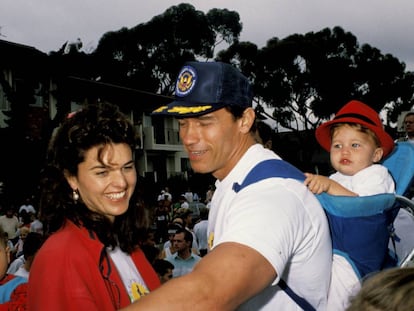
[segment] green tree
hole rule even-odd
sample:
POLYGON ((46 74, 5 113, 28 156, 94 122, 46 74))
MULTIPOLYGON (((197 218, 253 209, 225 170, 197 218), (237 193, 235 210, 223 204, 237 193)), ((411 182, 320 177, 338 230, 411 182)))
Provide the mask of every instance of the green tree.
POLYGON ((414 99, 413 95, 414 85, 414 72, 406 72, 401 80, 395 86, 395 92, 401 96, 385 107, 387 114, 387 118, 388 122, 396 122, 399 116, 402 111, 408 111, 413 109, 414 105, 414 99))
POLYGON ((284 39, 273 38, 268 41, 266 46, 257 51, 247 43, 236 43, 228 49, 218 54, 219 59, 235 64, 246 74, 250 77, 254 85, 255 99, 258 104, 272 109, 272 117, 277 121, 278 125, 291 130, 313 130, 319 125, 321 121, 328 118, 350 99, 359 99, 365 102, 379 112, 383 109, 388 110, 389 122, 395 122, 397 113, 392 110, 412 106, 413 91, 412 74, 405 73, 405 64, 389 54, 384 55, 377 49, 365 44, 360 46, 355 36, 339 27, 335 27, 331 30, 327 28, 315 33, 311 32, 303 35, 297 34, 289 36, 284 39))
POLYGON ((103 35, 94 54, 102 65, 99 74, 103 81, 112 82, 147 91, 168 95, 172 94, 176 75, 179 69, 185 61, 211 58, 217 45, 224 41, 230 44, 237 41, 242 28, 238 13, 224 9, 212 9, 206 14, 197 10, 191 4, 180 4, 167 9, 163 14, 153 17, 149 22, 140 24, 130 29, 123 28, 118 31, 109 32, 103 35))

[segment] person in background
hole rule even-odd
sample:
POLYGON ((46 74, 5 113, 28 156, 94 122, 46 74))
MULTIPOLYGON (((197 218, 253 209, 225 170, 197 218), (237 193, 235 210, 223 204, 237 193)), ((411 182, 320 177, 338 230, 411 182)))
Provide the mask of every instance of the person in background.
MULTIPOLYGON (((163 245, 162 250, 159 257, 160 259, 164 259, 169 256, 174 255, 177 251, 177 250, 174 245, 173 240, 176 232, 180 229, 184 228, 184 221, 180 218, 174 218, 175 221, 171 222, 168 226, 168 241, 166 241, 163 245)), ((193 240, 193 244, 192 251, 193 253, 199 255, 198 248, 194 247, 197 246, 197 245, 193 240)))
POLYGON ((26 213, 34 214, 37 212, 31 203, 31 198, 29 197, 27 197, 24 202, 19 208, 18 212, 19 214, 22 213, 23 209, 26 213))
POLYGON ((170 210, 171 202, 166 198, 162 198, 156 203, 159 205, 155 208, 154 215, 156 227, 155 238, 157 244, 164 243, 167 239, 167 230, 168 224, 170 220, 170 214, 171 208, 170 210))
POLYGON ((390 268, 392 269, 383 270, 366 278, 363 282, 360 291, 351 299, 351 303, 347 310, 348 311, 410 311, 414 310, 414 268, 390 268))
POLYGON ((247 78, 231 65, 219 62, 187 62, 178 74, 174 102, 154 110, 153 116, 162 115, 178 118, 180 138, 188 155, 193 170, 197 173, 211 173, 217 180, 208 220, 209 252, 196 264, 191 272, 179 278, 174 278, 149 295, 125 308, 124 310, 239 310, 272 311, 276 310, 291 311, 300 309, 298 302, 293 300, 284 284, 318 311, 325 311, 331 271, 332 250, 328 223, 324 211, 316 198, 302 182, 289 178, 268 178, 252 184, 237 192, 232 188, 236 184, 240 185, 251 170, 259 163, 269 159, 281 159, 275 153, 256 142, 254 125, 256 117, 252 104, 253 95, 251 86, 247 78))
POLYGON ((30 225, 32 220, 31 215, 32 217, 32 213, 31 213, 26 212, 26 210, 22 210, 19 215, 19 226, 20 228, 25 227, 29 229, 30 229, 30 225))
POLYGON ((191 232, 185 229, 178 229, 174 235, 173 244, 175 249, 177 250, 176 253, 166 257, 165 259, 170 262, 174 265, 173 277, 179 277, 184 275, 192 271, 193 267, 201 260, 201 257, 193 253, 191 248, 193 241, 193 236, 191 232))
POLYGON ((170 262, 166 260, 162 259, 156 259, 153 264, 153 266, 158 275, 160 279, 161 284, 163 284, 173 278, 173 273, 174 265, 170 262))
MULTIPOLYGON (((397 142, 403 142, 405 141, 410 142, 414 144, 414 111, 411 111, 405 114, 403 124, 406 135, 405 136, 398 139, 397 142)), ((407 197, 414 201, 414 184, 412 184, 409 189, 405 195, 407 197)))
POLYGON ((25 227, 21 227, 19 230, 19 238, 15 245, 14 246, 13 253, 15 254, 14 257, 20 257, 23 253, 23 249, 25 241, 27 236, 30 231, 29 228, 25 227))
POLYGON ((161 284, 163 284, 167 282, 173 278, 173 274, 174 266, 172 263, 167 260, 163 259, 156 259, 152 265, 157 273, 160 280, 161 284))
POLYGON ((172 202, 172 196, 170 192, 169 193, 169 188, 167 187, 165 187, 160 193, 157 198, 157 201, 164 200, 169 200, 167 201, 172 202))
POLYGON ((187 197, 183 194, 181 195, 180 195, 179 199, 180 207, 178 212, 185 210, 187 210, 189 208, 189 204, 187 200, 187 197))
POLYGON ((184 228, 185 224, 185 221, 179 216, 175 216, 177 217, 174 217, 171 223, 182 228, 184 228))
POLYGON ((32 214, 31 217, 30 230, 31 232, 35 232, 40 234, 43 235, 43 226, 42 222, 38 219, 38 214, 32 214))
POLYGON ((137 137, 133 126, 125 116, 114 106, 107 104, 87 105, 65 119, 51 140, 46 166, 42 175, 40 209, 41 218, 48 237, 36 256, 31 267, 28 293, 30 310, 115 310, 124 307, 148 294, 160 285, 158 277, 139 246, 145 237, 147 221, 144 216, 144 208, 137 205, 138 200, 133 195, 136 187, 137 177, 135 166, 134 153, 137 137))
POLYGON ((0 311, 19 310, 21 311, 28 310, 27 297, 27 283, 28 279, 26 277, 16 276, 11 274, 7 274, 7 270, 10 262, 10 250, 7 244, 7 237, 4 233, 3 229, 0 226, 0 311))
POLYGON ((183 194, 186 199, 187 202, 189 203, 193 202, 194 196, 194 195, 190 187, 188 187, 186 192, 183 194))
POLYGON ((145 244, 140 246, 145 255, 145 256, 152 266, 153 264, 160 256, 161 250, 156 246, 148 244, 145 244))
POLYGON ((182 220, 183 218, 184 224, 184 228, 191 233, 193 237, 192 242, 192 246, 193 252, 195 249, 195 252, 198 256, 199 254, 199 248, 197 240, 193 230, 193 222, 192 224, 193 218, 193 214, 191 210, 187 209, 183 209, 181 213, 179 215, 182 220))
POLYGON ((148 230, 147 233, 146 238, 141 242, 140 247, 141 249, 144 253, 148 261, 149 261, 152 265, 155 260, 159 258, 161 251, 159 247, 157 246, 155 238, 155 232, 152 230, 148 230))
POLYGON ((208 209, 211 202, 212 198, 213 197, 215 188, 214 185, 210 185, 209 184, 208 189, 206 193, 206 196, 205 203, 208 207, 208 209))
POLYGON ((270 126, 266 123, 262 121, 256 121, 255 127, 256 126, 255 138, 257 142, 261 144, 266 148, 272 150, 272 130, 270 126))
POLYGON ((404 116, 403 127, 404 125, 404 130, 406 134, 405 136, 397 140, 398 141, 409 141, 414 143, 414 112, 410 111, 404 116))
POLYGON ((12 206, 9 206, 6 210, 6 211, 5 215, 0 216, 0 225, 3 229, 8 235, 9 240, 11 240, 13 244, 15 244, 20 236, 17 235, 20 224, 18 218, 15 214, 14 210, 12 206))
POLYGON ((15 274, 13 275, 29 278, 30 269, 36 254, 42 245, 43 243, 43 237, 41 234, 33 232, 29 232, 25 240, 23 247, 23 254, 18 258, 16 258, 10 266, 7 274, 15 274), (13 264, 16 260, 17 262, 14 266, 13 264), (13 270, 11 269, 13 265, 13 270), (21 259, 23 256, 23 260, 21 259))
POLYGON ((168 234, 168 240, 163 244, 163 248, 159 257, 162 259, 164 259, 169 256, 175 254, 177 250, 175 248, 173 242, 174 236, 177 230, 183 227, 184 226, 174 223, 169 223, 167 232, 168 234))
POLYGON ((208 216, 209 210, 206 208, 201 208, 200 211, 200 221, 195 224, 193 230, 195 236, 197 240, 197 244, 199 249, 200 256, 203 257, 207 254, 208 248, 207 234, 208 230, 208 216))

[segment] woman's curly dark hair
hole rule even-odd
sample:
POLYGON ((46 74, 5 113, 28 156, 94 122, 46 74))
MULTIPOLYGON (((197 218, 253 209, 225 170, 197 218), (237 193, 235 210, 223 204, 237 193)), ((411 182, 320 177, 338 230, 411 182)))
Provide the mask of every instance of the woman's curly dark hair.
POLYGON ((119 245, 122 250, 129 253, 137 247, 144 237, 147 223, 144 214, 144 209, 138 198, 134 194, 130 201, 129 207, 126 213, 115 217, 114 223, 110 222, 106 217, 90 210, 79 200, 75 202, 72 196, 72 190, 65 177, 65 172, 75 177, 78 172, 78 165, 84 161, 85 154, 89 149, 98 146, 100 151, 109 143, 124 143, 130 146, 133 153, 136 145, 136 135, 134 127, 126 117, 117 107, 109 104, 87 105, 82 109, 68 116, 54 134, 50 142, 46 166, 42 175, 40 205, 40 216, 46 229, 46 234, 51 234, 63 226, 66 219, 73 221, 77 225, 81 225, 94 232, 105 246, 112 247, 119 245))

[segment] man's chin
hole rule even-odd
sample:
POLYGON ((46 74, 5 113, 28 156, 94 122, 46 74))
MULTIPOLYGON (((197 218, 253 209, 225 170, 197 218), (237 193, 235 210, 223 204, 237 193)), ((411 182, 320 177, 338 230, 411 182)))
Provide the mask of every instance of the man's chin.
POLYGON ((195 173, 204 174, 208 174, 212 173, 211 169, 206 168, 201 165, 193 164, 192 162, 191 166, 193 170, 195 173))

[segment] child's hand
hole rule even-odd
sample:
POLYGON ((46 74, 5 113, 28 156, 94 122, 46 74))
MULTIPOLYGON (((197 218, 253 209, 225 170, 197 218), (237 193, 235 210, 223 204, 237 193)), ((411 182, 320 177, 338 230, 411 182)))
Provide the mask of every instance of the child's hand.
POLYGON ((306 178, 304 182, 305 186, 307 186, 310 191, 315 194, 319 194, 323 192, 328 192, 329 189, 331 184, 331 180, 327 177, 326 176, 316 175, 309 173, 305 173, 306 178))

